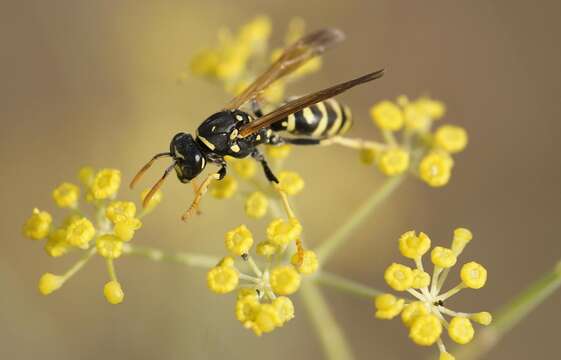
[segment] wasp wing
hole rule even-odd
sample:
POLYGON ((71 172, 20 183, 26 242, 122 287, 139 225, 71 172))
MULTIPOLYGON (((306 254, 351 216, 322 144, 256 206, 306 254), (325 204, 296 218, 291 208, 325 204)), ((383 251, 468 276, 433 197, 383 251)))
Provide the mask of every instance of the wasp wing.
POLYGON ((264 90, 277 80, 293 72, 306 62, 312 58, 323 53, 328 47, 344 39, 344 34, 339 30, 331 28, 327 28, 309 34, 305 36, 285 49, 279 58, 261 75, 240 94, 231 100, 224 108, 228 110, 239 109, 242 105, 258 96, 264 90))
POLYGON ((280 120, 285 118, 290 115, 307 107, 314 104, 333 97, 353 87, 379 78, 383 76, 384 71, 383 69, 365 75, 346 82, 341 83, 308 95, 298 98, 283 105, 277 109, 241 127, 240 132, 240 137, 246 137, 257 132, 261 129, 267 127, 280 120))

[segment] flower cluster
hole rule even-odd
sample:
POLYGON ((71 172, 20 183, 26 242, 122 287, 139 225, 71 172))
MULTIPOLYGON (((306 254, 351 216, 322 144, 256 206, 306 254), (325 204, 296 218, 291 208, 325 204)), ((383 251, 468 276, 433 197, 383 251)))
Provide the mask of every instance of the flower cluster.
POLYGON ((442 102, 425 97, 410 101, 404 96, 400 96, 396 103, 386 100, 380 102, 371 107, 370 112, 373 123, 381 130, 385 143, 371 143, 365 142, 361 152, 361 160, 367 164, 375 163, 380 171, 387 176, 394 176, 402 174, 408 170, 412 172, 431 187, 440 187, 445 185, 449 182, 454 163, 452 155, 465 149, 468 140, 466 131, 462 127, 446 124, 442 125, 434 131, 430 131, 434 122, 444 117, 445 107, 442 102))
POLYGON ((464 228, 459 228, 454 231, 452 246, 448 248, 437 246, 432 249, 430 256, 434 267, 432 276, 425 272, 422 260, 422 256, 429 251, 431 244, 430 238, 424 233, 417 234, 413 231, 406 232, 399 238, 399 250, 403 256, 413 261, 417 267, 413 269, 403 264, 393 263, 386 269, 384 277, 388 285, 393 289, 401 292, 406 291, 415 298, 411 300, 399 298, 391 294, 384 294, 375 298, 376 317, 382 319, 391 319, 401 314, 402 321, 409 330, 409 336, 414 343, 423 346, 429 346, 437 343, 441 354, 440 360, 454 360, 453 356, 447 352, 441 337, 444 327, 453 341, 459 344, 467 344, 474 338, 474 331, 471 321, 484 325, 489 325, 492 320, 491 314, 487 312, 467 313, 454 311, 445 306, 444 302, 464 288, 479 289, 485 285, 487 278, 487 271, 483 266, 473 261, 464 264, 460 271, 460 283, 448 291, 442 292, 442 288, 450 270, 456 263, 458 257, 472 238, 471 232, 464 228), (446 321, 445 315, 450 316, 452 320, 446 321))
MULTIPOLYGON (((58 289, 96 254, 106 259, 110 281, 105 284, 104 294, 108 302, 117 304, 123 301, 124 294, 115 272, 113 261, 121 256, 126 242, 130 241, 142 224, 140 219, 153 209, 162 199, 161 191, 157 193, 143 211, 137 215, 136 206, 133 202, 115 200, 121 183, 121 174, 119 170, 111 169, 102 169, 96 172, 92 167, 83 167, 79 172, 78 177, 85 191, 84 195, 86 202, 92 205, 94 211, 89 217, 84 213, 85 209, 80 208, 81 188, 73 183, 65 182, 56 187, 52 194, 55 205, 70 212, 58 226, 53 225, 53 216, 48 212, 35 209, 22 227, 24 236, 33 240, 46 240, 44 247, 47 254, 52 257, 59 257, 71 252, 83 252, 83 257, 61 276, 46 272, 39 280, 39 291, 46 296, 58 289)), ((147 190, 141 196, 147 195, 147 190)))
POLYGON ((293 294, 299 289, 302 275, 311 275, 318 269, 318 262, 315 252, 308 250, 304 251, 303 261, 299 261, 298 254, 290 245, 299 240, 302 230, 300 223, 295 219, 275 219, 268 226, 266 231, 267 239, 258 243, 255 247, 255 252, 262 263, 261 268, 250 254, 254 241, 254 236, 244 224, 226 233, 224 242, 229 254, 207 272, 207 284, 211 291, 220 294, 226 294, 237 290, 237 297, 235 309, 236 317, 246 328, 250 329, 258 336, 272 331, 276 328, 281 327, 294 317, 294 305, 288 296, 293 294))
MULTIPOLYGON (((218 82, 224 86, 225 90, 232 94, 237 94, 250 84, 268 64, 277 59, 281 54, 283 48, 278 48, 268 51, 270 37, 272 29, 271 20, 265 16, 258 16, 242 26, 235 34, 228 29, 221 29, 218 34, 218 45, 203 50, 194 56, 190 64, 191 73, 218 82)), ((271 103, 278 103, 283 100, 286 83, 303 76, 316 71, 321 67, 321 58, 313 58, 286 79, 274 83, 264 92, 263 97, 271 103)), ((301 19, 295 18, 289 23, 288 30, 285 36, 285 45, 291 44, 297 40, 304 34, 305 24, 301 19)))

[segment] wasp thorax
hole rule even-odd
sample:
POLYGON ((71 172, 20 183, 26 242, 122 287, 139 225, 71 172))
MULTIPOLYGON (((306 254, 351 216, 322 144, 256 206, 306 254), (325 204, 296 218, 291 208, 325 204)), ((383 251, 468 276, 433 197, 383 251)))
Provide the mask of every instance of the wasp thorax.
POLYGON ((200 144, 212 152, 223 156, 228 155, 236 157, 244 157, 248 155, 248 147, 243 140, 239 139, 239 129, 241 125, 249 123, 251 119, 247 113, 238 110, 232 111, 223 111, 213 114, 200 125, 197 131, 197 139, 200 144))
POLYGON ((178 133, 173 138, 170 144, 170 152, 175 162, 175 169, 179 180, 184 183, 188 182, 200 174, 206 165, 206 159, 199 145, 192 136, 192 135, 184 133, 178 133))

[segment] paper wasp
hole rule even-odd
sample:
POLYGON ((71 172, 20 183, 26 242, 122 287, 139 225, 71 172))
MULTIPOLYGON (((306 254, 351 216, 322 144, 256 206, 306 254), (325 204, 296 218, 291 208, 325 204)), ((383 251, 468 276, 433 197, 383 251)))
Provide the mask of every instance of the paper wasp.
POLYGON ((289 101, 267 114, 263 114, 259 106, 258 96, 274 82, 292 73, 311 58, 320 55, 330 46, 343 40, 345 35, 337 29, 324 29, 309 34, 286 48, 278 59, 261 75, 240 94, 231 100, 223 109, 204 120, 198 128, 194 137, 190 134, 181 132, 175 135, 171 141, 169 152, 160 153, 156 155, 139 171, 130 184, 131 189, 157 158, 171 157, 173 162, 165 171, 162 177, 152 188, 144 199, 145 206, 153 195, 159 189, 170 172, 175 169, 178 179, 187 184, 201 173, 208 163, 214 163, 220 167, 218 171, 210 175, 198 186, 194 186, 196 194, 191 206, 183 216, 183 220, 187 219, 197 208, 212 179, 220 180, 226 175, 227 167, 224 157, 244 158, 250 156, 262 165, 266 177, 270 182, 279 183, 258 147, 262 144, 277 145, 281 144, 314 145, 347 131, 351 125, 351 117, 349 109, 331 98, 355 86, 380 78, 385 71, 380 70, 289 101), (240 111, 240 107, 251 103, 252 112, 240 111), (283 136, 284 132, 293 136, 283 136))

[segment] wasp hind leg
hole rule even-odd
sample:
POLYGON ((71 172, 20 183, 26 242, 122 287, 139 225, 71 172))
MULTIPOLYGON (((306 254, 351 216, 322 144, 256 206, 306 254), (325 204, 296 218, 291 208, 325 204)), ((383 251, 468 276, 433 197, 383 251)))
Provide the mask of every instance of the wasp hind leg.
POLYGON ((221 167, 218 172, 208 175, 204 181, 198 187, 194 186, 195 193, 195 197, 192 202, 188 210, 182 215, 181 220, 186 221, 195 214, 200 212, 199 208, 202 197, 206 194, 209 186, 213 180, 219 180, 223 179, 226 174, 227 170, 225 163, 221 163, 221 167))

